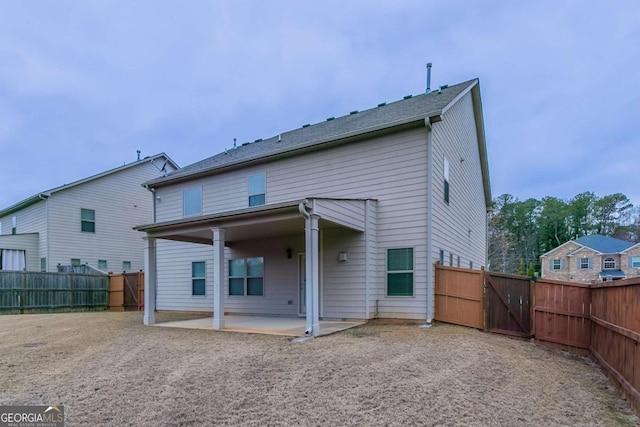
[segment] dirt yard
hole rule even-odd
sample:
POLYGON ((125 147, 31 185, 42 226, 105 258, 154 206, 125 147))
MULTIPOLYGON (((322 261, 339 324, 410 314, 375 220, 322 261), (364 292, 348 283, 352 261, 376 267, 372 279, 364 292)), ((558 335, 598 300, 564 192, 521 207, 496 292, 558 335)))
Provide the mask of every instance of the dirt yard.
MULTIPOLYGON (((524 426, 583 425, 640 425, 639 420, 592 360, 533 345, 529 342, 441 323, 426 331, 415 326, 377 322, 305 343, 293 343, 286 337, 141 326, 141 313, 89 313, 0 316, 0 405, 45 404, 64 404, 67 425, 224 425, 327 426, 486 425, 524 426)), ((168 316, 160 314, 160 320, 169 320, 168 316)))

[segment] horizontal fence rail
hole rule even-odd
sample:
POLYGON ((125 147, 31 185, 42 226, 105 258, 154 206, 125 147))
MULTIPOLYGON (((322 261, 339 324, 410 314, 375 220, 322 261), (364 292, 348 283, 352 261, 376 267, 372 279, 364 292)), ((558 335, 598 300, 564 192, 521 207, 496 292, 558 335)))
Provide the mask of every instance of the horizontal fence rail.
POLYGON ((108 277, 104 275, 91 275, 66 273, 27 272, 11 271, 0 271, 0 314, 37 313, 68 311, 103 310, 107 308, 108 294, 108 277))

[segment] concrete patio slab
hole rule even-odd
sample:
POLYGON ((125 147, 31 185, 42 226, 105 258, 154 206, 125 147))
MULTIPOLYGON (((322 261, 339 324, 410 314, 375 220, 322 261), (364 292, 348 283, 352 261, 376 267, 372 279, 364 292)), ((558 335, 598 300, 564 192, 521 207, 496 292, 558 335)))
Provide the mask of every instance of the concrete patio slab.
MULTIPOLYGON (((225 315, 225 327, 222 331, 265 334, 297 337, 304 336, 306 323, 304 318, 273 317, 259 316, 225 315)), ((153 326, 179 328, 214 330, 212 317, 203 317, 205 318, 167 322, 154 324, 153 326)), ((320 336, 327 335, 365 324, 365 321, 340 321, 320 320, 320 336)))

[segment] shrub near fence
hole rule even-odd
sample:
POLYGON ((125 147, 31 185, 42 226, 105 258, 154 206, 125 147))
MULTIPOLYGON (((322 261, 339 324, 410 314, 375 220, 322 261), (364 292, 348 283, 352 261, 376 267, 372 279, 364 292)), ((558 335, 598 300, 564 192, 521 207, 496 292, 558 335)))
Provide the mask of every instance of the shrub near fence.
POLYGON ((108 289, 108 276, 64 273, 0 271, 0 314, 35 313, 74 311, 103 310, 107 309, 108 289))

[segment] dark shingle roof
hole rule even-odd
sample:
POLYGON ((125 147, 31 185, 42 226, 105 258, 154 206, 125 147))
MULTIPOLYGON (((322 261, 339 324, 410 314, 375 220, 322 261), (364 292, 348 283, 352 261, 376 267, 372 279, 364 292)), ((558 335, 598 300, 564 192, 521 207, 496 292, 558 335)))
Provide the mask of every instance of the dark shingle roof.
POLYGON ((224 167, 316 145, 372 130, 380 129, 408 122, 412 119, 417 120, 438 115, 461 94, 477 84, 477 78, 469 81, 442 88, 429 93, 405 98, 401 100, 351 114, 289 131, 273 137, 251 143, 247 143, 179 169, 165 177, 152 180, 147 184, 152 186, 166 182, 185 179, 190 176, 211 172, 224 167))
POLYGON ((595 250, 604 254, 612 254, 621 252, 635 245, 633 243, 601 235, 588 235, 576 239, 575 242, 595 250))

